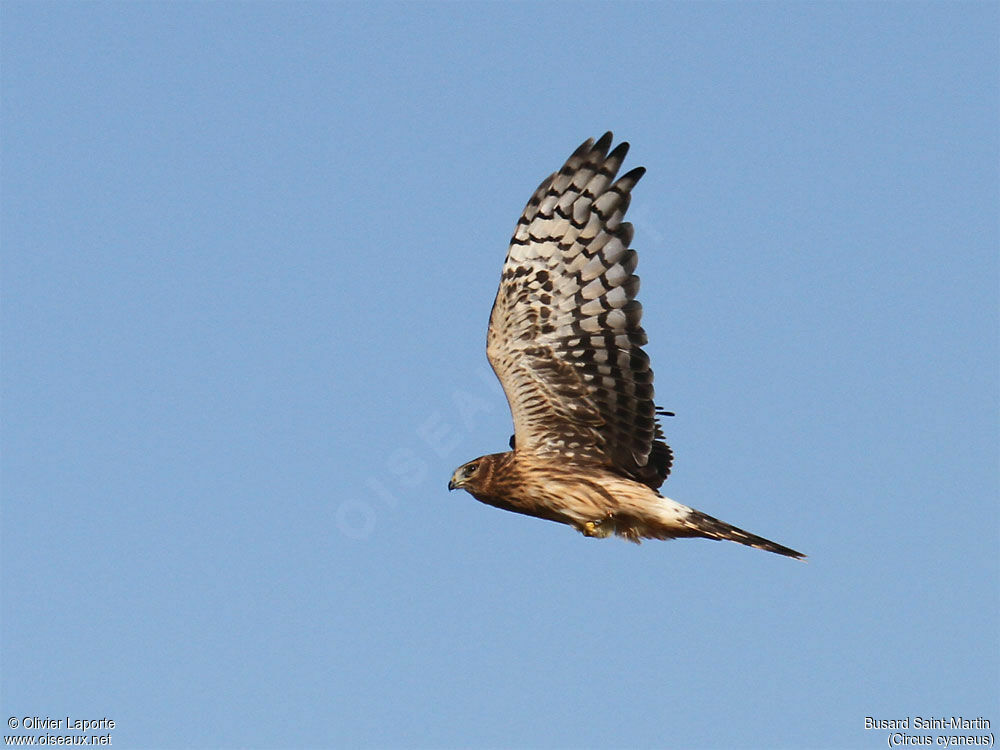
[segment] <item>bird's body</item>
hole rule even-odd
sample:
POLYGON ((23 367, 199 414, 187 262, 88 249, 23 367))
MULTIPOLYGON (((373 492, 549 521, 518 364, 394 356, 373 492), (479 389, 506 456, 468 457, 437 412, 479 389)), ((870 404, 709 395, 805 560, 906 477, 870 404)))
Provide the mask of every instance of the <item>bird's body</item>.
POLYGON ((554 460, 540 461, 511 451, 477 458, 477 470, 483 473, 479 482, 465 488, 482 502, 504 509, 567 524, 588 536, 604 537, 614 533, 635 541, 644 538, 667 538, 678 534, 664 534, 667 528, 682 529, 683 507, 663 497, 648 487, 609 471, 596 471, 593 465, 554 460))
POLYGON ((480 501, 502 509, 567 524, 592 538, 617 534, 636 543, 644 538, 700 537, 729 540, 800 559, 802 554, 744 531, 662 496, 657 490, 670 472, 673 456, 663 437, 653 399, 652 372, 642 347, 647 338, 640 324, 642 309, 635 297, 639 284, 636 252, 629 248, 633 227, 622 221, 634 186, 645 170, 634 169, 614 181, 629 144, 621 143, 610 154, 611 132, 596 142, 588 140, 535 191, 515 229, 490 320, 486 352, 510 402, 515 428, 512 451, 484 456, 458 468, 449 483, 449 489, 464 488, 480 501))

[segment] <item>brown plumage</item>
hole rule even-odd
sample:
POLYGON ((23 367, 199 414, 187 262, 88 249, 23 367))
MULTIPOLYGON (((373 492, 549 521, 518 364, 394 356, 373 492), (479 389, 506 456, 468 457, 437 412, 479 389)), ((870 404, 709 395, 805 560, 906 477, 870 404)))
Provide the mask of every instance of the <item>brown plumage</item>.
POLYGON ((658 422, 649 360, 642 348, 648 339, 640 324, 642 309, 637 299, 636 251, 629 248, 633 226, 623 221, 632 189, 646 170, 638 167, 615 179, 629 146, 623 142, 609 152, 613 134, 609 132, 596 142, 588 140, 577 149, 562 168, 539 185, 519 219, 504 266, 489 325, 486 353, 510 403, 515 429, 511 452, 483 456, 458 468, 449 483, 449 489, 464 488, 480 501, 495 507, 571 525, 587 536, 604 537, 614 533, 637 543, 642 538, 700 537, 729 540, 796 558, 803 554, 746 532, 660 495, 658 490, 670 472, 673 458, 658 422))

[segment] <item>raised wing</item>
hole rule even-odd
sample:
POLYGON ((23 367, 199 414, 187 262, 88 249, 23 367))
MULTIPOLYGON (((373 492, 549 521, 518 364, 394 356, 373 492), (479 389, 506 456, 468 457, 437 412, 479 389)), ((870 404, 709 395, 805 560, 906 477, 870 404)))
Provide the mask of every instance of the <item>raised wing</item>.
POLYGON ((642 346, 648 340, 640 324, 642 309, 635 297, 640 281, 634 273, 638 256, 629 246, 633 232, 631 224, 622 221, 630 200, 630 192, 645 171, 641 166, 614 180, 629 147, 624 141, 608 153, 613 135, 609 132, 598 140, 583 143, 560 170, 541 183, 525 208, 512 239, 491 316, 486 352, 507 396, 513 417, 517 450, 550 457, 599 462, 656 489, 668 475, 673 454, 662 441, 653 400, 653 375, 642 346))

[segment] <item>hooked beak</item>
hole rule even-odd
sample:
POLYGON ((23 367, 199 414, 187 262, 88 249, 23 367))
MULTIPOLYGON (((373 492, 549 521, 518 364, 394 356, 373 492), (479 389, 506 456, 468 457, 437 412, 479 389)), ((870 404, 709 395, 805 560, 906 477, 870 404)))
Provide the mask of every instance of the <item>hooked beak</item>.
POLYGON ((453 479, 449 480, 448 487, 449 491, 451 491, 457 488, 457 486, 454 481, 453 479))

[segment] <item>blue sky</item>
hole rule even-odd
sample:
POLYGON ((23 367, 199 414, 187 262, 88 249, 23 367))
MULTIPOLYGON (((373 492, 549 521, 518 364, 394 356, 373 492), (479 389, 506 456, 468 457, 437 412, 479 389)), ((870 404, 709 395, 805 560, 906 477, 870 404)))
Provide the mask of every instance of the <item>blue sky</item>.
POLYGON ((998 134, 1000 6, 995 3, 386 4, 282 3, 2 3, 2 717, 113 718, 116 747, 485 747, 882 748, 889 733, 864 729, 864 717, 984 716, 1000 727, 1000 586, 998 494, 998 134), (511 230, 532 189, 582 141, 610 129, 633 145, 625 167, 647 166, 630 210, 659 404, 678 413, 665 426, 677 463, 664 491, 675 499, 809 554, 807 565, 733 544, 693 540, 642 544, 586 539, 566 527, 488 508, 445 486, 457 464, 506 447, 511 417, 484 359, 485 327, 511 230))

